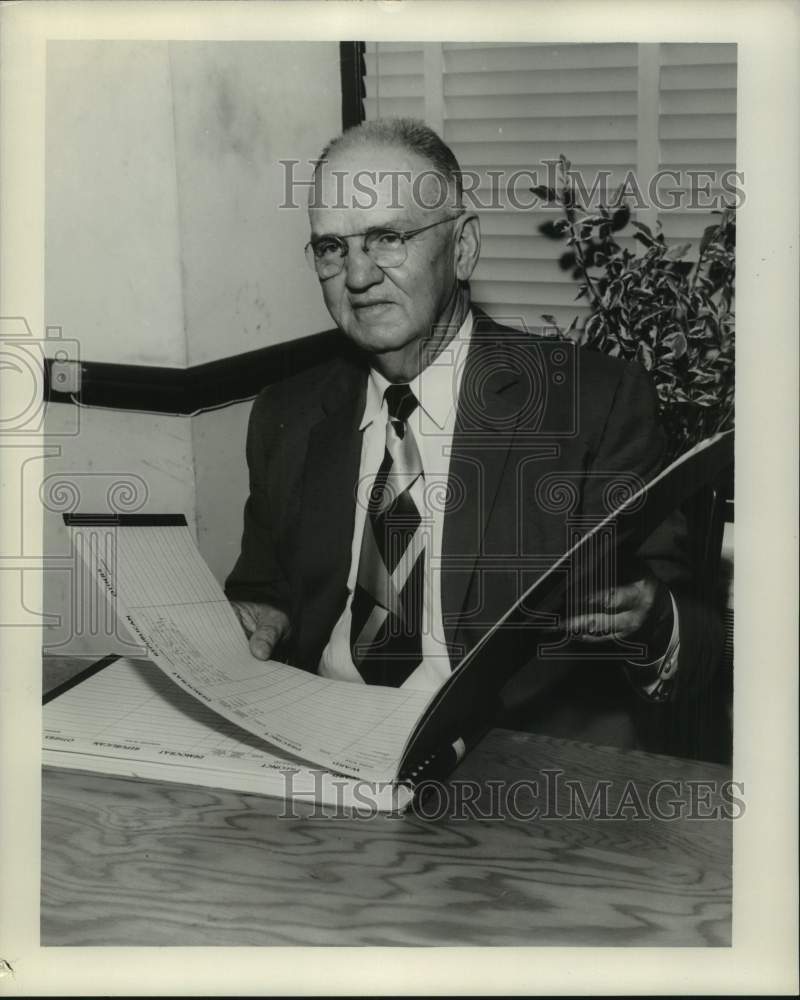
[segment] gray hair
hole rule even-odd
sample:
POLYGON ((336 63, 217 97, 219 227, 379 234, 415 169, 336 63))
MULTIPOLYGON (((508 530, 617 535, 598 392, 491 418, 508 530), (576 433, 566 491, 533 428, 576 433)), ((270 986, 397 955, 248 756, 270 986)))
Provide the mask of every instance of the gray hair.
POLYGON ((437 133, 422 120, 408 117, 382 118, 364 122, 347 130, 330 141, 323 149, 318 158, 319 162, 327 161, 332 154, 369 145, 385 147, 399 147, 414 153, 428 161, 447 183, 454 185, 458 204, 461 204, 463 191, 460 166, 453 152, 437 133))

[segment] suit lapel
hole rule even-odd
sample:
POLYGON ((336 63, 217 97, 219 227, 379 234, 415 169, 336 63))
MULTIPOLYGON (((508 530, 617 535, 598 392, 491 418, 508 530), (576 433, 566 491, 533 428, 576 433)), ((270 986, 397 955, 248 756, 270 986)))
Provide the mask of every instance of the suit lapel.
MULTIPOLYGON (((519 375, 519 358, 506 348, 506 341, 520 334, 498 326, 478 312, 460 391, 449 476, 465 485, 465 502, 457 502, 459 490, 452 493, 455 501, 445 515, 443 534, 441 592, 447 642, 455 643, 458 623, 477 564, 483 552, 487 525, 492 517, 520 418, 525 411, 530 387, 519 375)), ((355 513, 355 493, 360 465, 362 436, 358 428, 365 404, 367 371, 349 362, 332 378, 322 396, 323 417, 311 430, 306 458, 298 546, 306 626, 304 630, 309 662, 319 655, 341 611, 350 565, 355 513)), ((515 524, 508 525, 513 537, 515 524)))
POLYGON ((511 331, 476 323, 461 385, 449 474, 450 480, 463 484, 467 502, 456 504, 445 515, 443 538, 442 604, 448 641, 455 642, 458 615, 462 612, 477 561, 482 555, 487 526, 493 512, 519 420, 526 407, 526 383, 517 375, 520 361, 504 350, 503 337, 511 331))
POLYGON ((361 438, 358 428, 365 401, 366 373, 361 369, 349 365, 332 379, 322 396, 323 419, 311 428, 303 484, 300 542, 303 585, 306 599, 310 599, 324 615, 328 603, 336 603, 345 587, 349 569, 355 510, 355 492, 360 464, 361 438))

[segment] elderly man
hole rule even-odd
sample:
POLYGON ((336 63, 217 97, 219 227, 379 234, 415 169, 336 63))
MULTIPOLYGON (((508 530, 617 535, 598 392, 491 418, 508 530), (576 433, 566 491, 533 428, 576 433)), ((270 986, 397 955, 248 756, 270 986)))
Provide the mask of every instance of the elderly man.
MULTIPOLYGON (((345 681, 436 689, 478 639, 566 547, 576 524, 590 525, 607 512, 608 485, 615 478, 635 485, 658 471, 664 453, 654 394, 643 369, 500 326, 471 304, 469 282, 480 253, 479 219, 462 204, 458 162, 449 148, 422 122, 400 119, 366 123, 344 133, 322 152, 309 207, 310 240, 305 252, 319 279, 326 307, 345 339, 341 359, 266 389, 254 403, 248 435, 250 482, 241 553, 226 585, 258 659, 277 655, 298 667, 345 681)), ((667 524, 581 604, 565 611, 560 623, 579 659, 596 650, 595 675, 606 686, 613 651, 635 689, 654 700, 668 698, 675 684, 702 681, 712 654, 701 617, 684 590, 688 570, 679 554, 675 524, 667 524)), ((560 656, 548 664, 540 649, 539 664, 528 671, 527 697, 565 669, 560 656)), ((534 640, 523 628, 517 640, 535 657, 534 640)))

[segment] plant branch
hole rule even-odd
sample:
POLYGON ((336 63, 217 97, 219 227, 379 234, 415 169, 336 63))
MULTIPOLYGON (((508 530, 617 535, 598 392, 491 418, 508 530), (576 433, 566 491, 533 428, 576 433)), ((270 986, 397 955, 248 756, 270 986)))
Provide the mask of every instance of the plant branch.
POLYGON ((566 211, 565 205, 565 214, 572 239, 571 244, 575 250, 577 262, 579 265, 588 290, 597 310, 601 313, 607 325, 610 325, 610 319, 605 309, 600 296, 589 273, 582 247, 580 237, 576 232, 574 223, 566 211))

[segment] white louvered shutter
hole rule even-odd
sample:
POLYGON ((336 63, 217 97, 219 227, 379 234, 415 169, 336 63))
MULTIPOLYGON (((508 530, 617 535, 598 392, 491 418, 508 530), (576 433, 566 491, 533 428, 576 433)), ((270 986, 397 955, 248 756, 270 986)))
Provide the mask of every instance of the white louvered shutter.
POLYGON ((423 43, 385 43, 367 42, 365 54, 366 74, 366 89, 365 112, 367 120, 383 117, 406 117, 425 118, 423 60, 423 43))
MULTIPOLYGON (((483 172, 490 168, 537 169, 542 184, 548 180, 546 164, 562 153, 589 179, 597 169, 611 170, 613 186, 636 165, 637 53, 635 44, 583 45, 513 45, 475 46, 444 44, 444 139, 451 145, 463 168, 483 172)), ((589 310, 576 297, 577 287, 569 272, 559 269, 558 258, 566 246, 540 236, 538 227, 544 220, 557 218, 553 211, 509 208, 480 213, 484 247, 473 281, 473 297, 499 321, 534 329, 544 325, 542 314, 553 314, 564 325, 574 316, 584 319, 589 310)))
MULTIPOLYGON (((489 201, 493 182, 489 170, 533 169, 539 171, 539 183, 549 182, 545 162, 566 154, 590 188, 597 171, 609 171, 608 189, 649 168, 733 168, 735 163, 735 46, 603 44, 366 43, 366 118, 408 115, 424 118, 451 146, 463 169, 480 174, 479 197, 489 201), (650 96, 642 94, 641 52, 657 60, 650 96), (648 117, 647 127, 640 128, 640 113, 648 117)), ((570 273, 560 270, 557 260, 567 246, 539 235, 541 222, 559 217, 553 210, 517 208, 480 210, 483 239, 481 259, 472 281, 473 299, 497 320, 535 330, 545 325, 541 314, 553 314, 562 326, 576 316, 582 322, 589 314, 583 300, 576 300, 577 285, 570 273)), ((677 241, 697 240, 712 219, 707 210, 640 214, 645 221, 662 220, 666 236, 677 241)), ((622 234, 621 243, 633 246, 630 230, 622 234)), ((519 184, 518 193, 527 195, 528 182, 519 184)), ((638 178, 646 191, 649 178, 638 178)))
MULTIPOLYGON (((718 180, 702 179, 700 183, 708 185, 708 194, 702 192, 698 197, 706 203, 709 198, 733 201, 733 196, 720 187, 719 179, 727 171, 734 171, 736 166, 737 49, 735 44, 660 44, 659 130, 660 166, 665 169, 679 170, 685 177, 678 186, 684 196, 681 210, 670 209, 659 213, 664 233, 671 242, 692 242, 692 248, 687 259, 696 259, 698 243, 704 229, 717 219, 704 204, 691 208, 686 173, 690 170, 714 171, 718 180)), ((677 187, 670 179, 664 186, 672 191, 677 187)))

